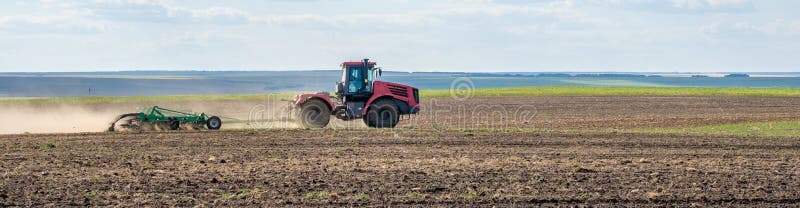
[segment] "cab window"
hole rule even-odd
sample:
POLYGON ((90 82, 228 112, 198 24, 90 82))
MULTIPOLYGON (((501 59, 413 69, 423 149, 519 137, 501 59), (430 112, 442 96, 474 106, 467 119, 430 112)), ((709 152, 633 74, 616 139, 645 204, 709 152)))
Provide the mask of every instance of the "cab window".
POLYGON ((349 67, 348 70, 349 77, 349 81, 348 92, 351 93, 357 93, 364 87, 364 83, 361 71, 361 67, 349 67))

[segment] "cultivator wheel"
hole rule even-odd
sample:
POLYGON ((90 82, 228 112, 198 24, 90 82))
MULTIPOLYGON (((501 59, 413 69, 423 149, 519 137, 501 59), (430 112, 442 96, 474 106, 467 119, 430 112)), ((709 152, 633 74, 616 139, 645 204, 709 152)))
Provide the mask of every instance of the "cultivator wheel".
POLYGON ((210 116, 206 121, 206 127, 211 130, 217 130, 221 128, 222 122, 220 118, 216 116, 210 116))
POLYGON ((167 122, 168 126, 170 130, 178 130, 180 127, 180 121, 178 119, 174 118, 169 118, 167 122))

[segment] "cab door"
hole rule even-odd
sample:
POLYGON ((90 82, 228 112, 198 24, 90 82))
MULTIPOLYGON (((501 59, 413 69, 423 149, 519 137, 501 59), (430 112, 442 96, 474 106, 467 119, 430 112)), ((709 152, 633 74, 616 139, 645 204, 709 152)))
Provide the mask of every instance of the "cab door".
POLYGON ((369 72, 369 70, 363 67, 359 66, 348 66, 344 75, 346 79, 345 82, 345 90, 347 95, 363 96, 367 96, 371 95, 372 91, 372 77, 369 72))

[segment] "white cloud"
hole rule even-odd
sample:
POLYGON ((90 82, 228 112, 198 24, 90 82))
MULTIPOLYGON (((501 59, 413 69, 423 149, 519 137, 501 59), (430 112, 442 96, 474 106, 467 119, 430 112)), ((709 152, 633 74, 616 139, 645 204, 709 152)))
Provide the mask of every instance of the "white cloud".
POLYGON ((682 9, 695 10, 722 11, 748 11, 753 9, 753 3, 749 0, 672 0, 674 7, 682 9))
POLYGON ((707 0, 708 4, 712 6, 716 6, 735 5, 741 5, 752 4, 751 0, 707 0))
POLYGON ((246 12, 239 9, 227 7, 211 7, 199 9, 192 9, 184 7, 172 5, 168 1, 158 0, 96 0, 91 3, 85 4, 81 6, 91 12, 92 17, 103 19, 108 19, 114 21, 144 22, 163 23, 185 23, 190 22, 213 23, 222 23, 226 24, 235 23, 245 23, 249 21, 250 15, 246 12))
POLYGON ((76 11, 67 11, 59 14, 45 15, 16 15, 0 17, 0 29, 4 29, 0 33, 12 34, 19 33, 76 33, 99 32, 108 30, 111 26, 79 18, 82 14, 76 11))
MULTIPOLYGON (((19 12, 0 16, 0 44, 17 46, 0 48, 0 66, 18 66, 23 69, 34 62, 56 68, 67 67, 107 70, 109 66, 133 69, 137 66, 156 68, 163 66, 179 69, 214 68, 284 69, 288 66, 301 68, 327 66, 341 58, 367 56, 381 59, 397 67, 412 70, 431 68, 458 70, 491 70, 497 68, 505 70, 611 69, 616 70, 651 68, 670 69, 684 67, 706 68, 754 65, 741 60, 713 63, 706 61, 733 56, 742 57, 755 50, 767 53, 774 51, 796 51, 800 44, 800 17, 790 9, 781 10, 776 8, 794 8, 783 2, 736 0, 489 0, 461 1, 451 0, 429 1, 401 0, 380 2, 360 0, 324 1, 244 1, 180 0, 100 0, 88 1, 66 0, 43 0, 38 5, 31 3, 12 9, 19 12), (35 62, 60 54, 69 54, 69 61, 35 62), (481 61, 485 59, 503 60, 500 64, 481 61), (709 57, 704 60, 696 60, 692 57, 709 57)), ((767 57, 763 60, 790 66, 800 65, 800 61, 767 57)))
POLYGON ((673 7, 683 9, 691 9, 689 10, 703 9, 707 8, 709 5, 707 1, 703 0, 673 0, 673 7))
POLYGON ((633 10, 638 10, 664 12, 671 13, 718 13, 750 12, 755 9, 751 0, 588 0, 586 1, 579 1, 583 4, 588 4, 599 5, 623 8, 627 8, 633 10))
POLYGON ((704 32, 714 36, 731 38, 736 39, 744 35, 749 36, 774 37, 796 37, 800 36, 800 21, 796 20, 792 21, 783 20, 783 19, 776 20, 763 23, 756 23, 749 21, 728 22, 718 23, 713 23, 703 28, 704 32))

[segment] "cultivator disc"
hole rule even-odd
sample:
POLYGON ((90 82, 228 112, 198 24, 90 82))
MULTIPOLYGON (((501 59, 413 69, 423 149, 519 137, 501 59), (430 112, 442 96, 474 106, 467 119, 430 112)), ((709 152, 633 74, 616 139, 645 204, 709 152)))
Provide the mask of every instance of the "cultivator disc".
POLYGON ((118 116, 111 122, 110 126, 107 131, 111 132, 118 131, 132 131, 130 130, 136 131, 141 130, 142 126, 142 122, 140 119, 140 113, 130 113, 124 114, 118 116))
POLYGON ((144 109, 139 113, 128 113, 117 116, 111 123, 107 131, 111 132, 118 131, 146 131, 155 130, 159 131, 164 130, 195 129, 200 129, 217 130, 221 128, 222 124, 221 118, 217 116, 210 116, 204 113, 185 112, 163 108, 156 106, 144 109))

